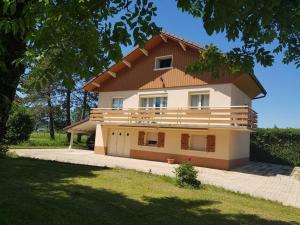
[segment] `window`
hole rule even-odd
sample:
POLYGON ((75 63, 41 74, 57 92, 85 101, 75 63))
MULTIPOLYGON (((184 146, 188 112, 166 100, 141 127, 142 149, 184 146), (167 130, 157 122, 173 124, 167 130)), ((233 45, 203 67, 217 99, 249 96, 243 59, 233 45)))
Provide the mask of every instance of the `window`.
POLYGON ((112 108, 115 109, 122 109, 123 107, 123 100, 125 99, 121 98, 112 98, 112 108))
POLYGON ((191 135, 190 138, 190 148, 191 150, 202 151, 206 151, 206 136, 204 135, 191 135))
POLYGON ((157 108, 155 109, 167 108, 167 97, 141 97, 141 107, 146 109, 157 108))
POLYGON ((158 133, 154 132, 147 132, 146 137, 146 145, 149 146, 157 146, 158 142, 158 133))
POLYGON ((167 69, 172 68, 173 60, 173 56, 171 55, 167 56, 165 56, 157 57, 155 59, 155 70, 167 69))
POLYGON ((191 94, 190 97, 190 107, 193 108, 197 109, 202 108, 209 107, 209 94, 191 94))

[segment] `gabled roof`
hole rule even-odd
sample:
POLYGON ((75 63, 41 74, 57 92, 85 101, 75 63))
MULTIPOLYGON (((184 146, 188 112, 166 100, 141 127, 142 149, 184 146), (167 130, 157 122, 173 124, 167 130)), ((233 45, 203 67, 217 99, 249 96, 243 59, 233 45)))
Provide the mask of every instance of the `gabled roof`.
MULTIPOLYGON (((142 57, 147 56, 149 51, 165 41, 166 43, 168 39, 179 43, 179 44, 185 51, 187 47, 188 48, 197 51, 199 51, 204 48, 198 44, 184 39, 175 35, 171 34, 167 32, 160 32, 162 34, 151 37, 145 44, 143 48, 136 47, 119 61, 119 62, 113 65, 103 72, 86 83, 83 87, 85 91, 91 91, 98 92, 100 87, 105 81, 109 79, 113 79, 117 77, 119 72, 120 72, 126 68, 130 67, 133 62, 142 57)), ((243 78, 235 79, 233 83, 237 86, 242 90, 246 90, 249 92, 248 96, 253 98, 260 94, 266 95, 266 91, 261 84, 253 74, 248 76, 243 76, 243 78), (249 85, 250 81, 253 85, 249 85)))

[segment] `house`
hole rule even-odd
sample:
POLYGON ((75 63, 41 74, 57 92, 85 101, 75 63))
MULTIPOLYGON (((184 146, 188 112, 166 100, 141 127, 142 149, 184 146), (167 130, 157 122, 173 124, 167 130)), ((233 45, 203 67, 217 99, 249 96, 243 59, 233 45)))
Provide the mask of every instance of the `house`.
POLYGON ((251 109, 251 103, 253 99, 264 97, 267 93, 255 76, 250 74, 234 75, 226 73, 218 79, 212 79, 209 73, 198 76, 193 76, 185 73, 185 67, 198 59, 201 46, 168 33, 164 32, 149 39, 142 48, 136 48, 127 55, 120 61, 84 85, 84 91, 99 93, 98 107, 91 111, 89 119, 70 126, 66 129, 72 133, 96 132, 94 153, 100 154, 166 162, 169 159, 174 159, 177 164, 189 158, 194 165, 227 170, 245 163, 249 160, 250 133, 255 131, 257 120, 257 113, 251 109))

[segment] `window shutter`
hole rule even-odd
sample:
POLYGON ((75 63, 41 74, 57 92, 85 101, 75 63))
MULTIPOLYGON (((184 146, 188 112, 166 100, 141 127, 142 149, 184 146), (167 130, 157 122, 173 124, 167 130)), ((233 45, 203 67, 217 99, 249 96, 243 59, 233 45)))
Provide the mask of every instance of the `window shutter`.
POLYGON ((186 150, 190 149, 189 148, 189 134, 181 134, 181 149, 186 150))
POLYGON ((138 145, 144 145, 145 132, 143 131, 139 131, 138 140, 138 145))
POLYGON ((207 135, 207 144, 206 149, 207 147, 207 152, 215 152, 215 135, 207 135))
POLYGON ((165 137, 165 133, 162 132, 158 132, 158 140, 157 147, 164 147, 165 137))

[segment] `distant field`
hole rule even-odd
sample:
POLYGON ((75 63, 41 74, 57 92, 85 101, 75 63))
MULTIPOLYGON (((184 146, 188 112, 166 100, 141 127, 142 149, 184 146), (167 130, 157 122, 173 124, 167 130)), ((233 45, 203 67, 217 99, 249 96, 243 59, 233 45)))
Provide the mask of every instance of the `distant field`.
MULTIPOLYGON (((48 132, 33 132, 31 135, 29 140, 19 144, 10 146, 12 148, 59 148, 63 147, 64 148, 68 146, 69 146, 66 133, 55 133, 55 139, 53 140, 50 139, 50 136, 48 132)), ((81 143, 76 143, 76 135, 74 138, 74 142, 73 147, 76 148, 86 148, 86 144, 87 136, 83 135, 81 139, 81 143)))

